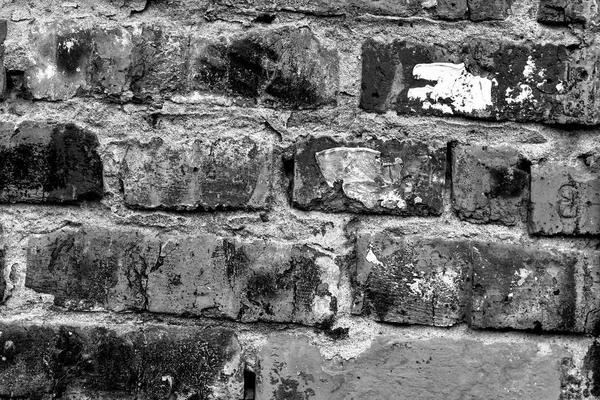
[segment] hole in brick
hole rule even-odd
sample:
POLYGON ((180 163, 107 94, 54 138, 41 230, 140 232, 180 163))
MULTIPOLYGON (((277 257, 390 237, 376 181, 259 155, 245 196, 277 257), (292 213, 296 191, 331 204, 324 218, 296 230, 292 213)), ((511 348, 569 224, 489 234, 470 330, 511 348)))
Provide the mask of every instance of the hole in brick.
POLYGON ((25 71, 15 70, 6 70, 6 90, 9 96, 19 98, 30 99, 31 97, 25 83, 25 71))
POLYGON ((244 396, 243 400, 255 400, 256 382, 256 374, 247 367, 244 370, 244 396))
POLYGON ((254 19, 254 22, 259 23, 271 24, 274 20, 275 20, 276 16, 275 14, 261 14, 254 19))

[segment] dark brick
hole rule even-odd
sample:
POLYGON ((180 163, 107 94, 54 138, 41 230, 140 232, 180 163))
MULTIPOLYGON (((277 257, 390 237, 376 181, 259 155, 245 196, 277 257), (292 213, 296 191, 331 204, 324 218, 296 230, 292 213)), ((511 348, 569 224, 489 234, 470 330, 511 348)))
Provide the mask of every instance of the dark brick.
POLYGON ((136 310, 183 315, 191 315, 234 319, 245 322, 260 321, 293 322, 310 325, 327 326, 336 313, 337 291, 339 271, 335 258, 305 245, 294 245, 264 240, 246 241, 207 235, 159 238, 135 232, 86 228, 78 231, 64 230, 30 239, 28 251, 28 266, 26 286, 40 292, 54 294, 55 304, 72 309, 87 310, 101 308, 115 311, 136 310))
POLYGON ((600 234, 600 179, 593 174, 570 167, 558 165, 545 165, 532 168, 531 193, 531 208, 529 226, 529 231, 534 234, 551 235, 559 234, 572 235, 600 234))
POLYGON ((190 210, 243 209, 263 209, 268 207, 272 176, 272 144, 267 140, 259 142, 247 136, 234 138, 222 137, 218 139, 196 139, 193 143, 182 146, 167 145, 160 138, 155 138, 145 145, 135 142, 130 145, 125 155, 121 172, 126 205, 137 208, 190 210))
POLYGON ((287 28, 266 32, 252 32, 232 39, 226 50, 226 60, 217 58, 225 52, 222 44, 216 43, 207 47, 202 40, 199 45, 210 51, 193 62, 198 70, 194 71, 197 77, 205 77, 209 86, 225 86, 232 95, 255 100, 262 104, 299 108, 311 108, 335 102, 338 84, 338 60, 337 51, 325 48, 308 28, 292 29, 287 28))
POLYGON ((467 0, 437 0, 436 10, 436 14, 439 18, 443 19, 452 20, 459 20, 466 19, 469 11, 468 7, 467 0))
POLYGON ((503 20, 508 17, 511 6, 512 0, 468 0, 468 3, 470 15, 470 19, 473 21, 498 20, 503 20))
POLYGON ((471 250, 468 242, 450 241, 441 239, 403 238, 381 233, 376 235, 364 235, 359 237, 357 269, 354 275, 354 295, 353 314, 371 314, 376 320, 388 322, 442 326, 449 326, 463 321, 469 302, 471 266, 471 250))
POLYGON ((141 328, 114 326, 110 328, 87 326, 34 325, 21 323, 10 324, 2 323, 0 327, 0 352, 2 356, 0 363, 0 397, 38 399, 55 398, 99 398, 122 399, 128 398, 164 399, 172 396, 185 399, 224 398, 240 398, 243 385, 241 381, 240 348, 233 331, 221 328, 186 327, 147 325, 141 328))
POLYGON ((594 48, 570 49, 562 45, 542 44, 504 40, 498 41, 471 37, 462 44, 444 44, 428 45, 400 40, 385 42, 371 39, 366 41, 363 47, 363 55, 361 107, 369 111, 383 112, 392 109, 404 114, 446 115, 459 115, 487 119, 594 125, 600 121, 600 116, 596 91, 594 84, 598 74, 594 67, 598 58, 597 52, 594 48))
POLYGON ((559 24, 580 23, 584 23, 590 20, 596 14, 595 3, 589 0, 540 0, 539 5, 537 18, 538 22, 549 24, 559 24))
POLYGON ((4 67, 4 57, 5 49, 4 42, 6 38, 7 34, 7 20, 0 20, 0 100, 3 100, 5 96, 6 86, 6 71, 4 67))
POLYGON ((6 266, 5 259, 4 233, 2 225, 0 225, 0 305, 5 299, 7 294, 6 292, 7 284, 6 280, 4 276, 4 271, 6 266))
POLYGON ((293 199, 294 205, 299 208, 309 210, 320 210, 328 212, 363 212, 383 214, 428 216, 441 214, 443 210, 443 198, 446 150, 443 146, 436 147, 418 141, 408 140, 403 141, 374 139, 362 142, 337 142, 329 137, 305 140, 297 146, 295 157, 293 199))
POLYGON ((102 173, 102 162, 97 152, 98 142, 96 135, 73 124, 56 124, 32 122, 23 122, 16 128, 11 124, 5 124, 0 127, 0 202, 75 202, 80 200, 101 198, 103 192, 102 173))
POLYGON ((600 282, 600 258, 596 253, 588 256, 577 252, 562 252, 555 250, 532 250, 521 246, 492 243, 474 243, 473 286, 470 325, 476 328, 502 328, 525 329, 541 331, 584 332, 593 333, 596 329, 597 322, 598 286, 600 282))
POLYGON ((460 218, 477 223, 499 223, 507 225, 513 225, 526 219, 529 196, 529 174, 526 170, 526 162, 514 149, 507 147, 500 147, 492 148, 485 146, 456 146, 452 152, 452 193, 453 207, 460 218))
POLYGON ((199 93, 227 95, 242 103, 258 103, 262 105, 298 108, 314 108, 322 105, 335 103, 338 87, 338 52, 326 46, 307 28, 296 29, 284 28, 266 31, 252 31, 230 37, 180 30, 153 25, 143 25, 137 30, 120 27, 88 27, 73 21, 64 21, 60 23, 36 23, 30 32, 33 64, 26 72, 27 87, 34 99, 64 100, 77 96, 90 96, 105 97, 120 102, 132 100, 159 104, 164 100, 172 97, 185 102, 197 102, 199 93))
POLYGON ((577 372, 565 372, 564 364, 572 363, 575 354, 568 347, 545 340, 527 338, 518 342, 502 340, 490 343, 472 339, 438 338, 408 339, 402 336, 378 335, 364 351, 356 350, 356 355, 340 361, 326 359, 320 353, 319 348, 311 343, 311 337, 288 334, 271 335, 259 354, 259 366, 256 399, 413 399, 468 399, 531 400, 568 398, 560 396, 564 386, 571 379, 576 379, 577 372))

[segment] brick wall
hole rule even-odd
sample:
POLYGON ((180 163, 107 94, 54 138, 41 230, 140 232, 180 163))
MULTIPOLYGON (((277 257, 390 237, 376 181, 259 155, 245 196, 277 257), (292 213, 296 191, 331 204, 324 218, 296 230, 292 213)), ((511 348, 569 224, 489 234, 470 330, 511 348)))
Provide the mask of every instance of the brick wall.
POLYGON ((239 0, 108 0, 46 1, 4 0, 0 2, 0 95, 0 399, 236 399, 600 399, 600 219, 600 13, 592 0, 239 0))

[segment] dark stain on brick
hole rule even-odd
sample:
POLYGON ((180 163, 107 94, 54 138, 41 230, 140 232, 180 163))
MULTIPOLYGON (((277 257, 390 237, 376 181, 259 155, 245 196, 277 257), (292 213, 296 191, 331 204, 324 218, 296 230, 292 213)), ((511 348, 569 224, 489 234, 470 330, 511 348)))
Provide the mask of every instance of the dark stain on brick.
POLYGON ((243 246, 237 246, 233 240, 229 239, 223 239, 223 255, 226 267, 226 272, 229 282, 232 287, 235 285, 235 279, 249 268, 249 260, 246 254, 245 254, 243 246))
POLYGON ((589 389, 590 394, 594 396, 600 396, 600 345, 598 341, 594 341, 590 347, 584 359, 583 367, 584 375, 585 376, 585 372, 592 372, 592 381, 591 389, 589 389))
POLYGON ((302 247, 293 247, 290 262, 291 268, 294 272, 295 298, 295 308, 304 307, 305 311, 310 311, 312 307, 312 302, 315 296, 317 288, 321 282, 320 274, 321 274, 319 266, 315 262, 320 253, 304 244, 302 247))
POLYGON ((266 46, 259 36, 250 36, 234 41, 230 46, 228 55, 230 64, 229 77, 229 86, 234 93, 245 96, 252 97, 257 97, 262 90, 267 78, 267 74, 270 70, 269 66, 273 65, 279 61, 279 57, 275 50, 266 46))
POLYGON ((529 174, 523 171, 513 168, 502 167, 504 168, 490 168, 491 182, 491 197, 515 197, 521 195, 526 188, 529 182, 529 174))
POLYGON ((57 35, 56 44, 56 56, 57 68, 59 72, 64 72, 67 76, 86 72, 87 64, 87 60, 91 56, 92 50, 92 33, 86 29, 80 31, 57 35))

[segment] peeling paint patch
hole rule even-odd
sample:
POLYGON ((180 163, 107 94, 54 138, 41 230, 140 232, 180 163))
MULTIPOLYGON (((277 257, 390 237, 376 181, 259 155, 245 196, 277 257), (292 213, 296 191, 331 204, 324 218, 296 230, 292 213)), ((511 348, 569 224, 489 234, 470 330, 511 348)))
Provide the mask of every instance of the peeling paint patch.
POLYGON ((538 102, 534 98, 532 89, 529 85, 525 84, 521 84, 519 87, 520 91, 515 97, 511 97, 512 93, 516 90, 507 87, 505 94, 506 98, 506 103, 511 104, 518 103, 522 103, 526 101, 538 102))
POLYGON ((436 82, 434 86, 428 85, 421 87, 409 89, 407 95, 409 99, 423 102, 423 109, 437 109, 447 114, 453 114, 454 110, 464 113, 472 113, 476 111, 483 111, 492 106, 492 86, 497 83, 487 78, 476 76, 466 71, 465 64, 439 63, 416 64, 413 70, 413 78, 436 82))

